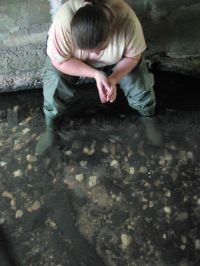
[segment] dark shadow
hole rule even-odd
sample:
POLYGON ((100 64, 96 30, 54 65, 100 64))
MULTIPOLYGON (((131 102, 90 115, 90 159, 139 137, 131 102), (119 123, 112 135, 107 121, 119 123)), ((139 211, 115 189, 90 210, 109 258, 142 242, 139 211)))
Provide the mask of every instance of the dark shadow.
POLYGON ((7 236, 3 228, 1 226, 0 229, 0 265, 3 266, 18 266, 20 265, 15 253, 12 245, 11 242, 7 236))
POLYGON ((192 77, 179 74, 171 72, 165 72, 157 71, 154 72, 155 82, 155 92, 157 100, 157 106, 158 110, 164 110, 168 108, 170 109, 184 111, 200 111, 200 89, 199 91, 200 85, 200 79, 196 79, 192 77))

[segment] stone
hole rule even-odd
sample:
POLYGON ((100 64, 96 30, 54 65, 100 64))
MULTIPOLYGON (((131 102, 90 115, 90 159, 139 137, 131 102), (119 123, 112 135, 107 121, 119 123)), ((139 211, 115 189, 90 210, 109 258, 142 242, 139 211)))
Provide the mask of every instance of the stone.
POLYGON ((93 175, 94 176, 90 176, 89 179, 89 184, 88 182, 89 186, 90 187, 94 187, 97 183, 97 176, 93 175))
POLYGON ((171 212, 171 208, 167 206, 164 207, 164 212, 168 214, 172 213, 171 212))
POLYGON ((197 201, 197 205, 200 205, 200 197, 197 201))
POLYGON ((36 156, 28 154, 26 158, 28 162, 33 163, 33 162, 37 162, 37 160, 38 160, 36 156))
POLYGON ((0 218, 0 225, 3 225, 5 221, 5 219, 4 218, 0 218))
POLYGON ((17 210, 15 214, 16 219, 17 218, 21 218, 23 215, 23 210, 17 210))
POLYGON ((18 112, 20 108, 19 105, 17 105, 13 107, 13 110, 14 112, 18 112))
POLYGON ((108 145, 104 145, 101 150, 102 152, 107 154, 109 151, 108 147, 106 146, 108 145))
POLYGON ((7 191, 5 191, 2 193, 2 197, 8 198, 9 199, 13 199, 13 195, 9 192, 7 191))
POLYGON ((80 166, 84 168, 87 167, 87 161, 81 161, 80 164, 80 166))
POLYGON ((171 197, 171 192, 168 190, 167 190, 164 195, 169 198, 171 197))
POLYGON ((189 151, 188 153, 187 151, 187 159, 191 160, 195 159, 194 158, 193 152, 189 151))
POLYGON ((14 170, 13 175, 15 177, 21 177, 22 175, 23 174, 21 169, 19 169, 15 171, 14 170))
POLYGON ((200 250, 200 239, 196 239, 195 242, 195 248, 196 250, 200 250))
POLYGON ((145 166, 141 166, 139 169, 139 173, 146 174, 148 171, 147 167, 145 166))
POLYGON ((22 130, 22 134, 25 135, 32 130, 30 128, 26 128, 22 130))
POLYGON ((132 236, 131 236, 127 234, 123 233, 122 235, 121 233, 121 238, 122 248, 125 249, 126 249, 132 244, 133 240, 132 236))
POLYGON ((75 174, 75 179, 79 182, 83 181, 84 177, 83 174, 77 174, 76 176, 75 174))
POLYGON ((67 150, 66 152, 65 150, 65 155, 69 156, 72 155, 72 151, 71 150, 67 150))
POLYGON ((7 165, 7 162, 3 161, 0 161, 0 166, 3 167, 7 165))
POLYGON ((120 163, 116 160, 112 160, 110 164, 110 166, 114 168, 118 168, 119 164, 120 163))
POLYGON ((135 172, 135 168, 134 167, 130 167, 129 170, 129 172, 132 176, 135 172))
POLYGON ((10 204, 12 209, 15 209, 16 205, 16 201, 13 197, 13 200, 12 198, 10 204))
POLYGON ((41 206, 40 202, 38 201, 34 201, 32 205, 26 209, 28 210, 26 211, 30 212, 38 210, 41 206))
POLYGON ((84 147, 83 149, 83 153, 84 153, 91 156, 92 155, 95 153, 95 149, 92 147, 90 150, 88 147, 84 147))
POLYGON ((187 243, 187 239, 186 236, 182 235, 181 238, 182 243, 186 244, 187 243))

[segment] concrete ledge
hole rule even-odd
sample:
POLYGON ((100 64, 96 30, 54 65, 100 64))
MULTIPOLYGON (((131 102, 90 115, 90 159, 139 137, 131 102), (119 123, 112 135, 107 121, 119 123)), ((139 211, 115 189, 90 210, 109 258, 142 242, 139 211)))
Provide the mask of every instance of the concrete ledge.
POLYGON ((41 87, 42 71, 43 66, 45 61, 45 43, 39 43, 37 44, 31 44, 23 46, 4 48, 0 50, 0 69, 2 69, 0 76, 0 92, 7 92, 25 89, 32 89, 41 87))

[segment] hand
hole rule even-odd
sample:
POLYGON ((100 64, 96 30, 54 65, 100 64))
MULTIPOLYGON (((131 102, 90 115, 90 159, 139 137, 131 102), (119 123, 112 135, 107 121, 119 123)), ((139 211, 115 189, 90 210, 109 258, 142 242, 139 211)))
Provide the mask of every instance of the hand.
POLYGON ((102 103, 104 103, 108 101, 109 101, 109 97, 108 96, 111 91, 111 87, 109 86, 107 78, 105 74, 101 71, 96 70, 98 71, 95 74, 95 78, 99 94, 100 99, 102 103))
POLYGON ((110 86, 110 91, 107 96, 107 101, 114 102, 117 96, 117 89, 116 84, 117 84, 115 80, 115 78, 114 80, 111 76, 109 77, 108 78, 108 82, 110 86))

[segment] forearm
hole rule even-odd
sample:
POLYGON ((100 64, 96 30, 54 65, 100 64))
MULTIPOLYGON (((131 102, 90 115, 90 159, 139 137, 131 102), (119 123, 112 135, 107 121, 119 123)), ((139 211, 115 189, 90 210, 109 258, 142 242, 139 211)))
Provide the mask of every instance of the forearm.
POLYGON ((70 59, 60 64, 57 62, 53 60, 51 60, 52 63, 56 69, 65 74, 73 76, 82 76, 91 78, 95 78, 95 76, 98 70, 77 59, 73 58, 70 58, 70 59))
POLYGON ((64 73, 68 75, 75 76, 82 76, 86 77, 93 78, 95 79, 101 102, 103 103, 107 101, 107 95, 109 90, 110 92, 110 86, 108 83, 107 77, 104 72, 103 72, 92 67, 86 64, 85 63, 74 58, 72 58, 60 64, 52 60, 53 61, 51 61, 55 68, 64 73))
POLYGON ((140 61, 141 57, 141 55, 139 55, 134 58, 130 58, 126 57, 122 58, 115 66, 113 69, 113 73, 110 76, 110 78, 114 79, 116 83, 116 84, 126 75, 130 72, 137 66, 140 61))

